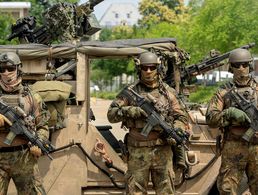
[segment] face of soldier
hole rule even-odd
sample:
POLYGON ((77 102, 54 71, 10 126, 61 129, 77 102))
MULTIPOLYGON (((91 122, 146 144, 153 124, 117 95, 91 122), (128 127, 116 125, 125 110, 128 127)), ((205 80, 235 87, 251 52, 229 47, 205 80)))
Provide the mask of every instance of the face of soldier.
POLYGON ((7 92, 13 92, 19 89, 20 83, 22 82, 22 78, 19 76, 18 75, 18 68, 19 67, 8 64, 0 63, 0 85, 3 90, 7 92))
POLYGON ((149 87, 156 87, 156 86, 158 82, 158 77, 157 66, 155 64, 152 64, 148 65, 142 65, 141 68, 141 79, 143 83, 149 87))
POLYGON ((1 64, 0 67, 0 76, 3 83, 8 84, 14 84, 12 83, 16 82, 17 78, 17 67, 15 66, 5 65, 1 64))
POLYGON ((249 67, 249 62, 243 62, 241 63, 237 63, 231 64, 234 76, 234 81, 241 85, 242 84, 247 84, 247 82, 248 82, 250 78, 249 75, 250 68, 249 67))

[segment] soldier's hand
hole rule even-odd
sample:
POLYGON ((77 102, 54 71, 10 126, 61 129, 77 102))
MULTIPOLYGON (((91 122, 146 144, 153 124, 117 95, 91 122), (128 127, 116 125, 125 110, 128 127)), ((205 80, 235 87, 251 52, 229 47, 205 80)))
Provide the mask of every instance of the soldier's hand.
POLYGON ((12 122, 4 116, 5 115, 0 114, 0 127, 3 127, 5 124, 6 123, 11 126, 12 124, 12 122))
POLYGON ((224 110, 223 119, 224 119, 223 122, 224 124, 222 125, 226 126, 230 125, 230 123, 238 125, 250 124, 251 122, 250 118, 248 117, 246 113, 241 110, 234 107, 229 107, 228 109, 224 110))
POLYGON ((30 152, 35 158, 39 158, 42 154, 42 153, 41 149, 37 146, 31 146, 30 148, 30 152))
POLYGON ((139 107, 135 106, 124 106, 126 107, 122 107, 122 112, 124 116, 131 118, 139 118, 143 116, 146 117, 148 116, 146 112, 139 107))

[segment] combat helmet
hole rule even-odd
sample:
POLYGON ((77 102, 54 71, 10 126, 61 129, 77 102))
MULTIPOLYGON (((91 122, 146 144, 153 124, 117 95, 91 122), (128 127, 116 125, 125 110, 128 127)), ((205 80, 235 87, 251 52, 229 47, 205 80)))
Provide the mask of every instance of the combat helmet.
POLYGON ((0 55, 0 64, 5 63, 6 63, 6 65, 14 66, 18 66, 21 65, 21 61, 19 57, 16 53, 12 52, 6 52, 1 54, 0 55))
POLYGON ((20 59, 18 55, 14 52, 5 52, 0 54, 0 68, 3 68, 3 64, 5 67, 9 67, 9 68, 13 67, 13 69, 14 69, 18 68, 17 69, 18 76, 20 76, 21 72, 21 68, 20 70, 22 64, 20 59))
POLYGON ((135 59, 136 70, 138 75, 140 76, 141 66, 144 65, 154 65, 159 66, 157 65, 161 64, 160 58, 154 53, 148 51, 148 52, 141 53, 138 58, 135 59))
POLYGON ((160 64, 160 61, 157 55, 151 52, 145 52, 141 54, 140 53, 139 60, 139 65, 143 65, 154 64, 158 64, 156 65, 160 64))
POLYGON ((230 53, 229 58, 229 72, 232 72, 233 74, 233 69, 232 69, 235 63, 236 64, 247 64, 249 69, 249 72, 253 70, 252 61, 253 63, 253 58, 250 52, 246 49, 239 48, 234 50, 230 53))
POLYGON ((229 63, 236 63, 247 62, 251 62, 253 59, 251 54, 248 50, 240 48, 234 50, 230 53, 229 58, 229 63))

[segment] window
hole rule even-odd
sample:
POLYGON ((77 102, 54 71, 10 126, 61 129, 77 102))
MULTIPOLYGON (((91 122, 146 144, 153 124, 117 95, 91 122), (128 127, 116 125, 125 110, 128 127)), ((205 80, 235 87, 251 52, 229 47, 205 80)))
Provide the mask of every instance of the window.
POLYGON ((119 14, 117 13, 115 13, 115 18, 119 18, 119 14))
POLYGON ((131 18, 131 17, 130 13, 127 13, 127 18, 131 18))

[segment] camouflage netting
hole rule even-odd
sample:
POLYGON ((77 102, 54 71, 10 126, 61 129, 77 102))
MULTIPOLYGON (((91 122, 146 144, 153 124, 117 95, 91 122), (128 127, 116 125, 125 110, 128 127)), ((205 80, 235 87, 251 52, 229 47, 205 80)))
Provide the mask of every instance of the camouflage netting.
POLYGON ((75 6, 74 4, 66 3, 57 3, 46 10, 44 14, 44 23, 48 28, 48 30, 54 40, 58 39, 62 41, 75 39, 76 35, 76 23, 75 16, 76 18, 75 10, 75 6))
POLYGON ((136 56, 145 51, 152 48, 162 51, 167 52, 177 52, 176 44, 176 40, 173 38, 160 38, 158 39, 140 39, 122 40, 101 42, 99 41, 93 41, 81 42, 76 45, 71 44, 67 43, 49 46, 38 44, 32 44, 10 45, 0 45, 0 53, 2 52, 11 51, 15 52, 20 56, 22 60, 34 59, 47 58, 75 58, 77 52, 85 53, 90 57, 94 58, 109 57, 115 57, 136 56))

